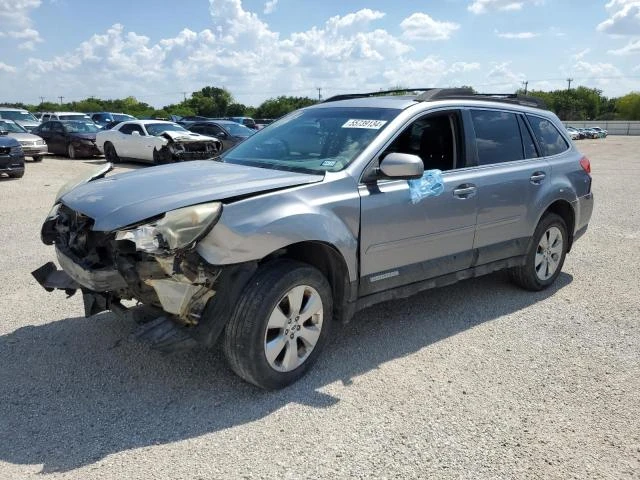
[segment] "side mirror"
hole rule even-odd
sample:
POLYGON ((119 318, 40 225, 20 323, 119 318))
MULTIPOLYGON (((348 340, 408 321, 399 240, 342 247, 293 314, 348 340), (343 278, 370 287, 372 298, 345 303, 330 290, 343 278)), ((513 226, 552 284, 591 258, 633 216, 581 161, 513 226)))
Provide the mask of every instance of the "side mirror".
POLYGON ((396 179, 416 179, 421 177, 424 172, 424 165, 422 159, 417 155, 392 152, 385 156, 383 160, 380 163, 379 171, 387 178, 396 179))
POLYGON ((7 130, 0 130, 0 136, 3 136, 8 135, 9 131, 7 130))
POLYGON ((136 136, 140 136, 140 132, 138 131, 134 131, 136 130, 132 131, 131 135, 136 136))
POLYGON ((216 137, 225 139, 229 136, 226 133, 221 131, 217 134, 213 135, 216 137))

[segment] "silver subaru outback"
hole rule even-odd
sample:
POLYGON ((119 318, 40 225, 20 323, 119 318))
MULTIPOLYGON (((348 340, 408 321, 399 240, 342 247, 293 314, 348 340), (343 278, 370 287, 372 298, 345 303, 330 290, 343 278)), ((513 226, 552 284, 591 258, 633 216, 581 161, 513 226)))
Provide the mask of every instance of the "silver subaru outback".
POLYGON ((589 160, 577 150, 557 117, 531 98, 512 95, 479 95, 462 89, 419 89, 408 95, 389 92, 340 96, 289 114, 213 160, 166 165, 106 177, 111 166, 62 189, 41 230, 44 244, 54 244, 60 271, 52 261, 32 273, 45 289, 81 290, 87 317, 108 309, 138 322, 134 336, 165 352, 215 344, 219 337, 230 367, 245 380, 267 389, 281 388, 299 379, 314 363, 328 340, 332 321, 349 321, 355 312, 376 303, 507 268, 516 284, 533 291, 547 288, 555 281, 574 242, 586 231, 593 207, 589 160), (139 306, 126 307, 121 300, 136 300, 139 306))

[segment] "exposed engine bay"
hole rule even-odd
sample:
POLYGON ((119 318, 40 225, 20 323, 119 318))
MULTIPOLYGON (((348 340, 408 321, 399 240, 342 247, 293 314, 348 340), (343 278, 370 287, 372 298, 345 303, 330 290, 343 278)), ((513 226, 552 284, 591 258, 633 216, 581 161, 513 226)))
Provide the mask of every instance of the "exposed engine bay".
POLYGON ((154 155, 159 161, 159 163, 166 163, 174 161, 198 160, 211 158, 222 152, 223 147, 222 142, 217 139, 211 137, 204 140, 202 135, 196 134, 191 135, 173 131, 165 131, 160 136, 169 142, 158 150, 154 151, 154 155))

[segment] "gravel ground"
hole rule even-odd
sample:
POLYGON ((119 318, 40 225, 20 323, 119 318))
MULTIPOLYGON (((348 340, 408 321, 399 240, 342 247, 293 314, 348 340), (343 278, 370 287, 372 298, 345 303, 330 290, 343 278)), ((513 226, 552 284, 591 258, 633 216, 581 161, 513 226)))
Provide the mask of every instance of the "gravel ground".
POLYGON ((67 300, 62 292, 46 293, 28 273, 54 257, 53 249, 40 244, 39 227, 60 185, 103 161, 45 158, 41 164, 29 163, 23 180, 0 179, 0 285, 0 479, 37 477, 90 479, 99 478, 189 479, 196 478, 476 478, 640 478, 640 301, 638 296, 640 239, 640 137, 610 137, 604 140, 580 140, 579 147, 592 161, 596 207, 588 233, 575 245, 554 288, 536 294, 517 289, 500 273, 420 294, 406 301, 389 302, 359 313, 352 324, 335 327, 333 340, 310 375, 286 390, 268 394, 242 382, 227 369, 219 352, 200 351, 164 357, 127 339, 132 326, 108 313, 84 320, 79 295, 67 300))

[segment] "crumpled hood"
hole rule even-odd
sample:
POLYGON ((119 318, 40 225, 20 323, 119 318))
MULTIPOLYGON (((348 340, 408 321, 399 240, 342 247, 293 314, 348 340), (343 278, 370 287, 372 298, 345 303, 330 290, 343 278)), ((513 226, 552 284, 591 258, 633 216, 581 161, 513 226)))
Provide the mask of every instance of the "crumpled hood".
POLYGON ((323 175, 307 174, 230 164, 209 160, 203 160, 157 166, 111 176, 80 185, 61 197, 61 202, 73 210, 81 212, 95 220, 93 229, 97 231, 110 231, 130 225, 178 208, 213 201, 222 201, 228 198, 322 181, 323 175))
POLYGON ((173 140, 180 143, 194 142, 209 141, 218 141, 218 139, 213 137, 203 135, 193 132, 187 132, 173 131, 169 130, 162 133, 162 136, 169 137, 173 140))
POLYGON ((96 133, 89 133, 71 132, 73 133, 69 133, 69 136, 74 139, 79 139, 96 140, 96 133))

